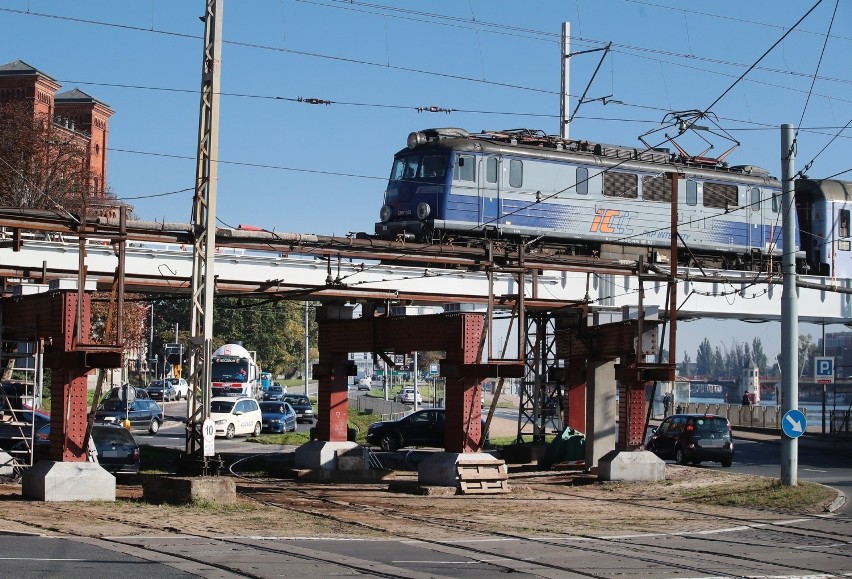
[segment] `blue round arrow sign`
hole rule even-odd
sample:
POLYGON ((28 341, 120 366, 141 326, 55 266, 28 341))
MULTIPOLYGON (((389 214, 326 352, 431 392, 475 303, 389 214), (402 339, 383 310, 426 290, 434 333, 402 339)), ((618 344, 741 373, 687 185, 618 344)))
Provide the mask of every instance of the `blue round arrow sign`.
POLYGON ((805 415, 800 411, 796 409, 792 409, 785 413, 782 419, 782 430, 785 435, 791 438, 796 438, 802 435, 805 431, 807 427, 807 420, 805 415))

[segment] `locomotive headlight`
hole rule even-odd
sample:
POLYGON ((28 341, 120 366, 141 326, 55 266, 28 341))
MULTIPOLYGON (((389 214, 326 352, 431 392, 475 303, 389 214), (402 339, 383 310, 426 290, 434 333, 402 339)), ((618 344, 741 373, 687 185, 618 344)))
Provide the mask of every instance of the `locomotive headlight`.
POLYGON ((385 223, 389 221, 392 213, 392 209, 387 205, 383 205, 380 211, 380 218, 381 222, 385 223))
POLYGON ((416 211, 418 219, 423 220, 427 218, 430 215, 431 211, 429 204, 424 202, 419 204, 416 211))
POLYGON ((417 146, 426 142, 426 137, 424 133, 420 132, 413 132, 408 135, 407 142, 407 146, 409 149, 413 149, 417 147, 417 146))

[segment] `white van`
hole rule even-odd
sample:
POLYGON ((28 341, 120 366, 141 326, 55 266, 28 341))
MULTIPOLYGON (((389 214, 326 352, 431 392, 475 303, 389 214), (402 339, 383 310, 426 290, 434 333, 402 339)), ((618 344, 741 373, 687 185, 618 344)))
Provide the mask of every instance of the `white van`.
POLYGON ((211 418, 214 422, 216 436, 223 436, 229 439, 241 434, 256 436, 260 436, 262 425, 262 414, 256 399, 248 397, 213 397, 210 402, 211 418))

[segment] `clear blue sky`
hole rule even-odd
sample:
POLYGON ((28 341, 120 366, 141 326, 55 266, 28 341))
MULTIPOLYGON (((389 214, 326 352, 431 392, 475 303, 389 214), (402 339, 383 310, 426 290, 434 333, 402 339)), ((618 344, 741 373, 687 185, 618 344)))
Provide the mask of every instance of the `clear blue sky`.
MULTIPOLYGON (((608 0, 436 0, 430 1, 226 0, 224 8, 218 216, 224 226, 248 224, 279 231, 342 235, 352 231, 373 231, 393 153, 403 146, 409 131, 436 126, 459 126, 473 131, 525 127, 558 134, 561 22, 571 21, 574 52, 613 44, 588 92, 587 99, 611 98, 582 105, 570 136, 600 142, 640 146, 638 136, 656 127, 668 111, 711 108, 720 125, 743 144, 727 158, 731 164, 755 164, 780 175, 780 124, 799 125, 797 169, 815 158, 808 175, 823 178, 852 168, 848 151, 852 130, 840 131, 852 118, 852 77, 850 73, 852 2, 840 2, 827 44, 826 37, 837 0, 825 0, 738 84, 737 80, 813 6, 815 1, 767 0, 696 2, 608 0), (450 115, 415 111, 416 106, 455 109, 450 115), (333 100, 330 106, 297 103, 298 97, 333 100)), ((76 87, 109 104, 115 113, 110 122, 108 185, 117 196, 134 205, 138 219, 190 222, 195 168, 201 58, 203 0, 74 0, 0 0, 0 25, 5 32, 0 55, 3 63, 21 59, 59 81, 65 90, 76 87)), ((730 337, 759 335, 771 356, 777 351, 778 325, 747 326, 733 322, 700 323, 703 327, 679 332, 679 351, 694 352, 704 335, 730 343, 730 337)), ((603 54, 596 52, 571 58, 572 110, 603 54)), ((728 142, 714 138, 715 152, 727 150, 728 142)), ((691 153, 701 153, 700 143, 684 141, 691 153)), ((820 328, 802 327, 817 338, 820 328)))

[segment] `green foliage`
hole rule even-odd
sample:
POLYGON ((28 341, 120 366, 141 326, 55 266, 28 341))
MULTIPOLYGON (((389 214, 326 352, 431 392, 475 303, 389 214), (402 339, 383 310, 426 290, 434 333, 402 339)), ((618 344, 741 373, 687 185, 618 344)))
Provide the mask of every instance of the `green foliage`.
MULTIPOLYGON (((271 372, 275 376, 293 376, 304 368, 304 303, 300 302, 241 297, 242 298, 222 297, 214 300, 213 350, 226 343, 240 342, 247 350, 256 352, 262 370, 271 372)), ((188 299, 160 300, 154 303, 154 352, 161 352, 163 344, 175 341, 175 324, 179 329, 179 339, 184 345, 185 352, 189 350, 190 326, 190 303, 188 299)), ((316 358, 316 325, 313 307, 309 314, 309 324, 310 358, 316 358)))

